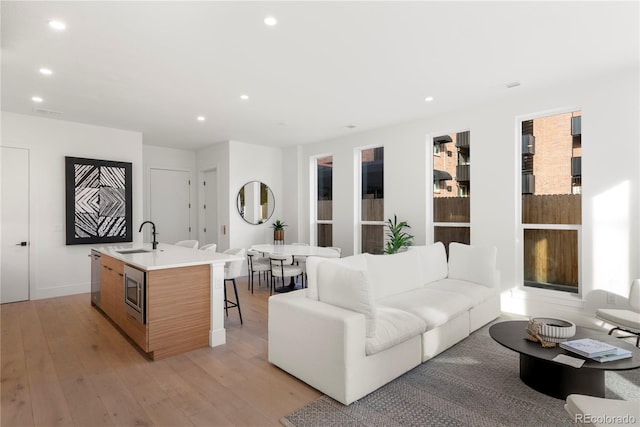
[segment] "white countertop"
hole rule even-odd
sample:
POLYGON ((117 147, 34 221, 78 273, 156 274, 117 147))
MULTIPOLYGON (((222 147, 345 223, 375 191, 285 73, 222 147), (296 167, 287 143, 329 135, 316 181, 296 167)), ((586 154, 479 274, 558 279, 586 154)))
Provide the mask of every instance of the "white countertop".
POLYGON ((152 245, 149 243, 141 245, 114 245, 95 247, 91 248, 103 254, 107 255, 144 270, 153 270, 192 266, 207 264, 215 264, 244 259, 244 257, 239 257, 210 251, 206 251, 167 244, 159 242, 157 250, 152 250, 152 245), (117 251, 143 249, 150 251, 148 252, 129 254, 122 254, 117 251))

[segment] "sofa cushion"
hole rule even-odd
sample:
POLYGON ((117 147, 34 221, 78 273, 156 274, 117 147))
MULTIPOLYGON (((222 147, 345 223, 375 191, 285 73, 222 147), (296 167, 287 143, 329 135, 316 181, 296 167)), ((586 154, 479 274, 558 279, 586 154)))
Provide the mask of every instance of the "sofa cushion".
POLYGON ((376 330, 376 309, 371 284, 366 271, 354 269, 339 263, 329 262, 323 262, 318 265, 317 271, 318 287, 318 299, 322 302, 364 314, 366 321, 366 333, 367 337, 371 337, 375 336, 376 330))
POLYGON ((433 244, 424 246, 412 246, 407 249, 410 251, 415 251, 420 257, 419 266, 421 268, 422 280, 422 284, 430 283, 447 277, 448 271, 447 258, 445 248, 442 242, 437 242, 433 244))
POLYGON ((377 299, 423 287, 421 269, 419 265, 420 259, 417 252, 408 252, 386 255, 377 255, 365 254, 368 269, 373 286, 375 298, 377 299))
POLYGON ((473 305, 471 299, 466 296, 427 287, 387 297, 376 301, 378 308, 387 307, 394 308, 408 312, 417 316, 426 322, 427 331, 444 324, 451 319, 470 309, 473 305))
POLYGON ((496 259, 497 251, 496 247, 489 247, 473 246, 452 242, 449 246, 449 271, 448 278, 464 280, 480 284, 489 287, 496 286, 496 259))
POLYGON ((320 263, 327 262, 331 262, 351 267, 352 268, 360 270, 366 270, 367 268, 366 260, 364 254, 360 254, 342 258, 307 257, 306 262, 307 286, 307 297, 318 301, 317 272, 317 267, 320 263))
POLYGON ((467 297, 471 300, 473 305, 475 306, 485 301, 497 293, 497 288, 490 288, 472 282, 455 279, 448 279, 448 278, 427 284, 426 287, 432 289, 449 292, 467 297))
POLYGON ((385 350, 403 342, 426 331, 426 324, 423 320, 412 314, 405 311, 387 307, 377 308, 376 329, 374 336, 366 339, 365 351, 368 356, 385 350))

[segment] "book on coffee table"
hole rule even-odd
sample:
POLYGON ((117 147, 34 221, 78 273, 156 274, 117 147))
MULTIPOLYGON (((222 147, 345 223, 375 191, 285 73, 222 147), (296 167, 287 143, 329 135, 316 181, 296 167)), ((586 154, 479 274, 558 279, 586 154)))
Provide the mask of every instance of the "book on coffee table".
POLYGON ((610 353, 604 355, 591 357, 594 360, 600 362, 608 362, 632 357, 632 353, 631 351, 616 347, 615 350, 610 353))
POLYGON ((562 342, 560 343, 560 347, 567 350, 583 356, 591 358, 614 353, 618 347, 599 341, 589 338, 585 338, 581 339, 573 340, 562 342))

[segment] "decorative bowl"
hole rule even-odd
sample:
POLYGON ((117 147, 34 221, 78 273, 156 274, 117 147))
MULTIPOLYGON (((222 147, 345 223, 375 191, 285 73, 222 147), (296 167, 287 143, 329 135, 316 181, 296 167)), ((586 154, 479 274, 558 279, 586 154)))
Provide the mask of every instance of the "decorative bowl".
POLYGON ((576 331, 576 326, 574 323, 567 320, 547 317, 534 317, 530 319, 537 325, 540 325, 539 335, 547 342, 558 343, 563 342, 575 335, 576 331))

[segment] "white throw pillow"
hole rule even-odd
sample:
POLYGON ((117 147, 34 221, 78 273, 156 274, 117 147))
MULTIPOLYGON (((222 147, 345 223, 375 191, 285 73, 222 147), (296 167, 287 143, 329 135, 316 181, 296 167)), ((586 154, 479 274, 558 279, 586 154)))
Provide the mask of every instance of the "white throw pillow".
POLYGON ((370 282, 366 271, 354 269, 343 265, 339 263, 329 262, 323 262, 318 265, 317 271, 318 289, 318 299, 322 302, 361 313, 365 315, 366 321, 366 337, 372 337, 375 335, 376 327, 376 309, 370 282))
POLYGON ((377 255, 365 254, 367 262, 367 268, 372 282, 376 301, 377 299, 423 287, 422 271, 420 265, 420 258, 417 252, 411 251, 388 255, 377 255))
POLYGON ((455 279, 464 280, 480 284, 489 287, 494 287, 495 283, 497 247, 484 247, 467 245, 453 242, 449 246, 449 271, 448 278, 455 279))
POLYGON ((360 254, 341 258, 307 257, 306 262, 307 286, 307 298, 318 300, 318 289, 317 268, 320 263, 330 262, 351 267, 360 270, 366 270, 367 268, 366 260, 363 254, 360 254))
POLYGON ((420 266, 422 274, 422 284, 427 284, 446 278, 448 274, 447 258, 445 248, 443 242, 437 242, 433 244, 422 246, 410 246, 408 249, 417 253, 420 258, 420 266))

